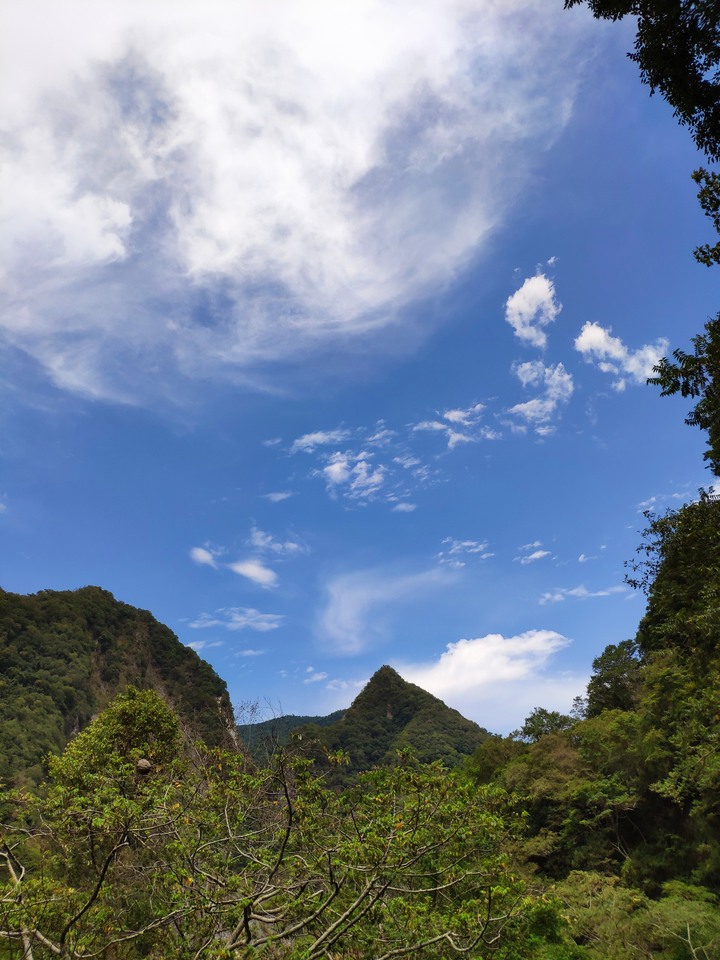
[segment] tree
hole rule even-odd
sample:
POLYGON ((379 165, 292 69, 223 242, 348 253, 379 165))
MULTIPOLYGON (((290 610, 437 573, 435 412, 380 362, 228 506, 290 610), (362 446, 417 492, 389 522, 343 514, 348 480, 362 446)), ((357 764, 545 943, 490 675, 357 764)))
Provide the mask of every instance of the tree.
POLYGON ((477 952, 513 937, 530 901, 507 866, 506 851, 521 823, 502 789, 477 787, 437 765, 423 766, 408 755, 399 756, 395 765, 362 775, 356 788, 341 794, 328 790, 304 758, 278 751, 268 769, 257 769, 244 754, 180 744, 175 716, 156 693, 133 691, 117 700, 52 763, 46 796, 7 794, 0 806, 0 956, 28 960, 89 960, 93 958, 170 960, 235 958, 313 960, 338 956, 364 960, 416 955, 427 960, 477 952))
POLYGON ((549 734, 559 733, 572 727, 575 721, 569 716, 556 711, 552 711, 538 706, 529 714, 521 728, 513 733, 514 737, 525 742, 536 742, 542 737, 549 734))
POLYGON ((627 15, 639 17, 634 52, 628 56, 639 65, 642 82, 650 87, 651 92, 659 91, 672 107, 679 122, 689 127, 697 147, 713 160, 720 160, 720 7, 715 0, 565 0, 566 10, 585 1, 596 18, 618 20, 627 15))
MULTIPOLYGON (((720 174, 714 171, 710 172, 702 168, 700 168, 693 173, 692 177, 699 186, 698 199, 704 212, 710 219, 716 232, 720 235, 720 174)), ((693 253, 697 261, 707 266, 720 263, 720 240, 713 245, 705 244, 697 247, 693 253)))
POLYGON ((643 559, 629 564, 634 575, 626 578, 631 586, 642 589, 648 596, 647 610, 639 626, 637 637, 638 648, 643 656, 668 649, 677 649, 684 657, 717 655, 720 630, 720 499, 702 490, 697 501, 659 517, 647 512, 649 526, 643 531, 644 541, 637 551, 643 559))
POLYGON ((593 674, 588 684, 586 716, 595 717, 605 710, 631 710, 636 700, 639 679, 640 661, 638 655, 637 646, 634 641, 627 640, 617 644, 608 645, 600 656, 594 659, 592 664, 593 674))
POLYGON ((664 358, 654 368, 655 375, 647 380, 648 384, 661 387, 661 396, 668 396, 680 393, 682 397, 700 398, 685 420, 688 425, 697 426, 708 433, 707 448, 704 457, 715 476, 720 476, 720 312, 715 318, 708 321, 705 326, 705 333, 692 338, 694 352, 690 354, 678 349, 673 352, 675 364, 664 358))

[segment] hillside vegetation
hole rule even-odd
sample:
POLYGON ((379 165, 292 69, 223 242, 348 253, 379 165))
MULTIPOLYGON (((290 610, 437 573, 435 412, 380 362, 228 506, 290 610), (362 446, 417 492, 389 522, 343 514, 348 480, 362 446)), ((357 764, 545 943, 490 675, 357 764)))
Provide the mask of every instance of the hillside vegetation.
POLYGON ((228 733, 232 712, 225 684, 212 669, 149 613, 117 601, 110 593, 97 587, 86 587, 76 591, 44 591, 27 596, 0 591, 0 780, 24 775, 36 781, 42 776, 42 759, 49 753, 59 753, 73 734, 79 732, 127 683, 162 691, 191 733, 202 737, 210 744, 220 744, 228 733))

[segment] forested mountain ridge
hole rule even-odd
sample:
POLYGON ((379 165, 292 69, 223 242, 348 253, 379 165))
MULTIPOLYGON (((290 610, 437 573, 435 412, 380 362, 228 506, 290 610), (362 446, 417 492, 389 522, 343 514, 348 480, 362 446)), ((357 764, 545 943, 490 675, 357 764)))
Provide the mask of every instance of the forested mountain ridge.
POLYGON ((158 622, 150 613, 116 600, 111 593, 93 585, 74 591, 42 591, 29 596, 0 591, 0 781, 22 775, 37 781, 42 775, 42 759, 49 753, 59 753, 70 739, 120 691, 130 685, 158 690, 170 703, 191 735, 199 736, 209 744, 220 744, 233 731, 232 708, 225 683, 195 652, 182 644, 169 628, 158 622))
POLYGON ((322 768, 324 755, 342 752, 346 764, 334 767, 330 780, 343 780, 343 771, 352 774, 393 762, 399 751, 409 748, 418 761, 425 763, 440 761, 449 769, 462 765, 478 746, 489 736, 488 732, 420 687, 406 681, 390 666, 384 665, 372 677, 341 718, 328 725, 310 724, 296 728, 295 734, 314 741, 321 747, 315 754, 316 763, 322 768))

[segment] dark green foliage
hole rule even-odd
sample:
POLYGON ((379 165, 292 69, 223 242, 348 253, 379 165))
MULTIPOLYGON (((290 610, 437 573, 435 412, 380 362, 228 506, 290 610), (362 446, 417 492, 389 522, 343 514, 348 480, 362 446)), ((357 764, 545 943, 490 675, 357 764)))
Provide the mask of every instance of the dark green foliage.
POLYGON ((0 957, 16 960, 90 960, 93 956, 114 960, 201 960, 261 960, 384 960, 404 956, 440 960, 462 955, 480 957, 500 948, 500 958, 543 957, 538 948, 559 942, 562 925, 552 901, 530 894, 509 863, 506 849, 517 840, 520 821, 510 797, 494 787, 480 790, 437 764, 424 766, 405 753, 392 765, 362 775, 355 787, 341 794, 328 790, 301 757, 279 751, 268 769, 255 771, 245 755, 183 744, 178 720, 155 692, 131 690, 117 699, 53 761, 43 797, 12 793, 0 810, 0 957), (150 768, 140 773, 138 762, 149 759, 150 768))
MULTIPOLYGON (((648 513, 649 525, 644 532, 644 542, 638 550, 642 560, 631 565, 635 576, 627 578, 631 585, 643 588, 648 594, 648 608, 637 633, 637 644, 642 655, 672 648, 687 657, 717 655, 720 626, 720 500, 702 491, 699 500, 658 518, 648 513)), ((704 670, 705 660, 697 662, 704 670)))
POLYGON ((648 384, 661 387, 661 396, 668 396, 680 393, 682 397, 700 398, 685 420, 687 424, 707 431, 707 448, 704 457, 713 473, 720 476, 720 314, 705 324, 705 333, 691 338, 695 350, 691 355, 679 349, 673 352, 674 364, 664 357, 654 369, 655 376, 648 379, 648 384))
POLYGON ((634 706, 638 693, 640 662, 636 642, 627 640, 620 643, 607 646, 601 655, 592 661, 593 674, 588 684, 585 712, 587 717, 594 717, 606 710, 630 710, 634 706))
POLYGON ((550 711, 541 707, 536 707, 526 719, 522 727, 512 735, 516 738, 528 743, 537 742, 541 737, 566 730, 573 726, 574 722, 573 718, 555 711, 550 711))
MULTIPOLYGON (((700 187, 698 194, 698 199, 703 210, 710 219, 716 232, 720 235, 720 173, 699 168, 692 175, 693 179, 700 187)), ((707 266, 711 266, 720 263, 720 240, 713 245, 705 244, 697 247, 694 252, 695 258, 701 263, 707 266)))
POLYGON ((25 596, 0 591, 0 780, 24 776, 35 782, 42 776, 42 759, 49 753, 59 753, 72 735, 86 726, 91 717, 104 707, 116 692, 131 683, 141 688, 158 687, 176 708, 191 735, 203 736, 209 743, 220 743, 227 734, 232 715, 225 685, 208 664, 177 640, 176 636, 147 612, 116 601, 110 593, 94 586, 75 591, 45 591, 25 596))
POLYGON ((628 15, 639 17, 634 52, 628 56, 639 65, 642 82, 648 85, 652 92, 658 90, 672 107, 679 122, 690 127, 696 146, 714 160, 720 159, 720 7, 715 0, 564 0, 567 9, 585 1, 595 17, 616 20, 628 15))
POLYGON ((286 746, 290 740, 292 733, 300 728, 316 727, 320 728, 332 725, 341 720, 345 713, 343 709, 326 716, 311 716, 283 715, 265 721, 245 723, 238 721, 238 726, 243 742, 253 756, 260 762, 266 760, 277 748, 286 746))

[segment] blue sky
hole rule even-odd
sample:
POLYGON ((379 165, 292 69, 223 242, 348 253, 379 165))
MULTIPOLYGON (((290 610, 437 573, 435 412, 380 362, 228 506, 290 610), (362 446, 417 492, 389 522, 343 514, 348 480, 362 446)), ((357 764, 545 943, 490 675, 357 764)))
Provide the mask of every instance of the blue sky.
POLYGON ((691 258, 693 246, 711 239, 689 175, 702 161, 662 100, 650 97, 624 53, 632 47, 632 23, 604 24, 539 0, 405 2, 64 3, 12 0, 0 9, 0 538, 0 586, 18 593, 99 584, 127 602, 149 609, 219 670, 237 705, 258 703, 262 712, 324 714, 347 704, 383 662, 494 731, 512 730, 535 705, 568 710, 604 645, 633 636, 644 602, 623 584, 624 564, 639 543, 643 509, 678 506, 711 480, 702 463, 702 437, 683 425, 683 402, 663 399, 643 382, 658 358, 689 339, 717 309, 717 278, 691 258))

